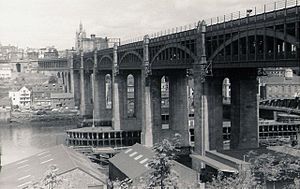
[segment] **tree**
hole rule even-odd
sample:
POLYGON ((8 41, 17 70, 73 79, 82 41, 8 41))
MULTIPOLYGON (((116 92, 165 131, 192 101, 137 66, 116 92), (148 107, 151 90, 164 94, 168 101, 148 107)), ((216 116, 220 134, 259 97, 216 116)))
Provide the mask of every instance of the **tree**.
POLYGON ((253 174, 250 169, 241 169, 239 172, 227 177, 226 178, 222 172, 219 172, 217 176, 214 178, 213 178, 212 182, 208 183, 207 183, 206 187, 209 189, 248 189, 257 188, 258 184, 256 183, 255 178, 253 174))
POLYGON ((52 75, 52 76, 49 77, 48 83, 50 84, 54 84, 58 82, 58 81, 57 77, 52 75))
POLYGON ((172 187, 176 188, 178 181, 178 176, 176 172, 170 169, 174 166, 173 161, 176 157, 177 152, 179 151, 178 149, 180 142, 180 137, 182 137, 178 134, 175 134, 175 136, 172 141, 170 141, 166 139, 164 139, 160 142, 155 144, 153 148, 155 154, 152 160, 149 161, 148 165, 151 169, 151 171, 149 175, 149 187, 158 187, 158 186, 162 189, 164 189, 169 186, 174 186, 172 187))
POLYGON ((281 181, 289 181, 294 179, 299 172, 299 161, 294 157, 281 153, 273 154, 267 153, 265 154, 258 155, 252 154, 256 156, 249 159, 249 160, 251 164, 251 170, 254 175, 255 175, 256 179, 257 180, 261 181, 262 185, 266 186, 268 181, 273 183, 273 188, 275 188, 275 183, 281 181))
POLYGON ((44 176, 39 182, 35 183, 30 187, 28 188, 33 189, 55 189, 59 187, 62 183, 62 180, 58 177, 57 172, 57 167, 54 165, 50 165, 48 170, 45 172, 44 176))
POLYGON ((298 159, 294 157, 281 153, 272 154, 270 153, 266 153, 258 155, 252 151, 250 151, 247 156, 249 158, 250 168, 247 170, 239 170, 239 173, 235 174, 225 177, 222 173, 218 173, 218 175, 209 183, 206 184, 209 189, 244 189, 259 188, 266 187, 268 182, 273 183, 273 188, 275 188, 275 183, 280 181, 285 182, 289 182, 294 181, 294 183, 287 186, 286 189, 296 189, 300 188, 299 174, 300 172, 300 164, 298 159))

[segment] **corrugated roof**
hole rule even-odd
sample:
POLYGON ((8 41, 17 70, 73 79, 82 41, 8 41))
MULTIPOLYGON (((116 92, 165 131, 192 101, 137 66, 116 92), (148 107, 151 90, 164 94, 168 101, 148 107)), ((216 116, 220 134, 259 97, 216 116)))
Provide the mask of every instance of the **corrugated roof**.
POLYGON ((137 143, 129 148, 121 152, 108 160, 128 177, 131 179, 137 178, 149 170, 147 167, 147 162, 148 164, 149 160, 153 158, 154 154, 154 153, 151 149, 147 148, 142 145, 137 143))
POLYGON ((29 157, 10 164, 4 165, 1 170, 0 175, 0 188, 21 188, 38 181, 43 177, 45 172, 48 170, 50 165, 55 165, 58 169, 57 174, 60 175, 78 169, 88 174, 98 180, 102 182, 106 182, 106 176, 99 171, 93 165, 89 159, 84 155, 79 153, 74 150, 64 146, 65 145, 60 145, 48 149, 29 157))
MULTIPOLYGON (((151 171, 149 167, 147 166, 149 162, 154 156, 155 154, 153 150, 142 145, 137 143, 129 148, 117 154, 113 157, 109 159, 110 163, 111 163, 129 178, 134 179, 139 177, 145 174, 149 171, 151 171)), ((180 178, 182 179, 186 176, 184 175, 187 174, 191 177, 189 181, 192 182, 196 182, 197 173, 193 170, 175 161, 173 161, 174 165, 174 170, 178 173, 180 178), (190 175, 194 175, 195 179, 194 177, 190 175)))

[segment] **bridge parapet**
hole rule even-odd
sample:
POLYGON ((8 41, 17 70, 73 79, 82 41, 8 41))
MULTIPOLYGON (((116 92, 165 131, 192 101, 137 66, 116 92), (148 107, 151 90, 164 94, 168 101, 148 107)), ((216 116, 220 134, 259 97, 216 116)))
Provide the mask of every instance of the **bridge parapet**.
POLYGON ((68 59, 64 58, 59 58, 55 59, 38 59, 38 71, 52 71, 69 70, 69 68, 70 68, 68 63, 68 59))

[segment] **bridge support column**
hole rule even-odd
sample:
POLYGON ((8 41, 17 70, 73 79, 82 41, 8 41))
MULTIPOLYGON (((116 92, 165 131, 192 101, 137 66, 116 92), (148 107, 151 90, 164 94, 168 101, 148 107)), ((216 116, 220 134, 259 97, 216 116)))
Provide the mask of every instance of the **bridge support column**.
POLYGON ((118 66, 117 48, 117 44, 115 42, 114 46, 113 55, 113 68, 112 87, 113 100, 112 119, 112 123, 113 127, 115 130, 119 130, 121 129, 120 120, 120 114, 119 91, 119 80, 118 71, 119 73, 118 66))
POLYGON ((80 92, 81 92, 81 88, 80 85, 81 87, 80 73, 78 71, 72 70, 71 73, 71 81, 73 82, 71 90, 74 95, 75 106, 79 107, 80 108, 81 101, 81 97, 80 92))
POLYGON ((142 108, 142 129, 141 140, 143 145, 151 147, 153 146, 153 120, 152 122, 153 117, 152 110, 151 89, 150 80, 151 76, 149 75, 151 72, 149 65, 149 42, 150 40, 148 35, 146 35, 145 37, 144 35, 143 54, 143 68, 141 74, 141 92, 142 98, 141 102, 142 108))
POLYGON ((115 130, 119 130, 121 129, 120 122, 120 105, 119 84, 119 77, 117 76, 113 76, 113 100, 112 119, 112 123, 113 127, 115 130))
MULTIPOLYGON (((207 118, 208 120, 207 109, 207 99, 204 93, 204 85, 206 73, 205 70, 206 64, 207 66, 205 47, 206 46, 205 41, 206 25, 203 20, 198 26, 197 30, 198 36, 196 45, 198 61, 195 62, 193 67, 194 87, 194 134, 195 138, 194 149, 195 154, 197 154, 201 156, 205 156, 205 151, 209 149, 208 135, 208 123, 207 118)), ((202 161, 196 158, 192 158, 192 166, 194 170, 200 172, 204 165, 203 165, 202 161)))
POLYGON ((87 74, 84 69, 83 62, 83 53, 81 53, 81 58, 80 77, 80 95, 81 93, 80 102, 80 112, 83 117, 88 117, 86 116, 92 115, 92 109, 93 111, 92 104, 92 90, 91 75, 88 71, 87 74))
POLYGON ((207 77, 204 86, 204 95, 206 96, 207 106, 207 110, 203 112, 207 112, 208 126, 208 130, 209 138, 208 143, 209 141, 209 150, 223 150, 223 103, 222 90, 223 78, 211 77, 207 77))
POLYGON ((146 78, 142 76, 142 96, 143 94, 142 101, 142 114, 143 118, 142 123, 142 141, 143 145, 151 147, 153 146, 153 123, 152 118, 153 120, 152 111, 152 105, 150 84, 150 80, 149 76, 146 78))
POLYGON ((68 74, 69 76, 68 72, 65 72, 64 77, 65 75, 65 85, 64 83, 65 88, 65 92, 68 93, 69 93, 69 85, 68 74))
POLYGON ((237 72, 233 73, 233 76, 230 81, 231 81, 231 140, 230 145, 231 149, 237 149, 254 148, 258 147, 258 118, 259 120, 258 111, 258 83, 256 79, 256 69, 251 70, 236 70, 237 72))
POLYGON ((84 65, 83 56, 83 52, 81 52, 81 58, 80 75, 80 114, 83 116, 87 115, 86 114, 86 100, 85 83, 85 78, 84 65))
POLYGON ((91 116, 93 111, 93 93, 92 86, 93 88, 92 83, 92 76, 90 72, 89 72, 85 73, 84 81, 85 83, 84 87, 85 89, 85 98, 86 96, 85 105, 86 105, 85 110, 86 111, 85 114, 87 116, 91 116))
MULTIPOLYGON (((69 80, 70 78, 69 82, 70 92, 71 93, 74 95, 74 84, 75 86, 74 79, 74 60, 73 55, 72 53, 70 60, 70 64, 69 62, 70 66, 70 75, 69 80)), ((74 96, 74 101, 75 101, 75 97, 74 96)))
POLYGON ((169 75, 169 84, 170 82, 169 91, 170 96, 169 99, 169 106, 170 104, 169 111, 169 119, 170 128, 173 132, 167 132, 170 134, 169 138, 173 138, 175 133, 177 133, 181 134, 182 138, 181 145, 184 146, 189 146, 189 138, 188 117, 188 104, 187 99, 188 101, 187 92, 187 78, 185 69, 180 71, 172 71, 172 74, 169 75))
MULTIPOLYGON (((151 110, 152 122, 152 128, 147 125, 148 129, 147 131, 151 134, 151 129, 153 134, 152 137, 152 142, 153 144, 159 142, 161 138, 162 133, 161 108, 161 77, 155 76, 151 76, 151 78, 149 78, 149 88, 145 88, 145 90, 148 89, 150 94, 147 94, 146 103, 151 100, 150 107, 146 107, 146 110, 151 110)), ((146 121, 150 121, 149 116, 147 120, 146 118, 146 121)), ((148 138, 149 141, 151 141, 151 138, 148 138)))
MULTIPOLYGON (((102 78, 101 77, 98 71, 94 70, 94 78, 95 76, 94 85, 94 103, 93 101, 94 109, 94 120, 96 121, 100 120, 100 114, 101 98, 103 98, 103 95, 100 94, 104 92, 103 91, 99 89, 103 88, 100 86, 103 85, 104 79, 102 78)), ((105 95, 104 98, 105 100, 105 95)), ((103 104, 102 105, 103 107, 103 104)))

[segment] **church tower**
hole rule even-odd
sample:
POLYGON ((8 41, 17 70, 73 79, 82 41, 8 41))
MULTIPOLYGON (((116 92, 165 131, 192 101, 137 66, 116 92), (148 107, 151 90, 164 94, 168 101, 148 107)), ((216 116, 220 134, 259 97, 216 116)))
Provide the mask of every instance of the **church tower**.
POLYGON ((85 37, 86 39, 86 33, 83 29, 83 25, 82 22, 80 22, 79 27, 79 31, 76 31, 75 44, 75 50, 78 51, 81 49, 82 49, 82 42, 85 37))

